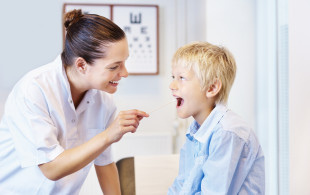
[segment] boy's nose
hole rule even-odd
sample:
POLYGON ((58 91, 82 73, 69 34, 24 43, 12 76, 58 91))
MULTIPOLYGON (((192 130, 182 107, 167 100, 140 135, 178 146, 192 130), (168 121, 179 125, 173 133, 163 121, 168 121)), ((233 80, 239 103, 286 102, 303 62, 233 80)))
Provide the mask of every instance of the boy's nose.
POLYGON ((175 85, 175 81, 172 81, 169 86, 170 89, 172 90, 176 90, 177 88, 176 83, 175 85))

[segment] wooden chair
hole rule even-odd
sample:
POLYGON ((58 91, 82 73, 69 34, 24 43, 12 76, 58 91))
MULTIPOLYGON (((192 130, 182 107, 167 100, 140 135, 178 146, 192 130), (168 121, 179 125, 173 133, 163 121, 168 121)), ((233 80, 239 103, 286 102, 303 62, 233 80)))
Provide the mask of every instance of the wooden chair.
POLYGON ((129 157, 120 160, 116 162, 116 164, 118 171, 120 180, 121 192, 122 195, 134 195, 136 194, 135 189, 135 178, 134 161, 134 157, 129 157))
POLYGON ((175 154, 169 155, 160 155, 144 156, 140 156, 130 157, 119 160, 116 164, 118 169, 120 181, 122 195, 158 195, 167 194, 168 188, 170 187, 178 173, 179 161, 179 155, 175 154))

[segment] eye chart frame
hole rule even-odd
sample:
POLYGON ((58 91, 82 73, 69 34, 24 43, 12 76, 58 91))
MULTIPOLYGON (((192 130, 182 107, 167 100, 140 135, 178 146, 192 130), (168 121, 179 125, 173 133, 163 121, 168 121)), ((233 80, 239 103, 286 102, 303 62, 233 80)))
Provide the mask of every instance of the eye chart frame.
MULTIPOLYGON (((81 9, 84 13, 88 13, 101 15, 111 20, 123 29, 127 37, 129 49, 129 57, 125 62, 129 75, 159 75, 159 12, 158 5, 127 4, 101 4, 65 3, 63 6, 63 14, 74 9, 81 9)), ((63 40, 65 40, 65 30, 63 26, 63 40)))

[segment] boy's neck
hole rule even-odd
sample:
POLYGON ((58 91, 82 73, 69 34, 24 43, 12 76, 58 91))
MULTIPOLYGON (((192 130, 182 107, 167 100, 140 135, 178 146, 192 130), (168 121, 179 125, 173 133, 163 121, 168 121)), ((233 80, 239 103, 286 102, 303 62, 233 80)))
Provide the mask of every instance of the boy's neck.
POLYGON ((202 125, 204 121, 205 121, 212 111, 216 106, 215 103, 211 103, 213 104, 208 105, 204 111, 204 112, 199 113, 199 115, 195 116, 193 116, 196 121, 199 125, 202 125))

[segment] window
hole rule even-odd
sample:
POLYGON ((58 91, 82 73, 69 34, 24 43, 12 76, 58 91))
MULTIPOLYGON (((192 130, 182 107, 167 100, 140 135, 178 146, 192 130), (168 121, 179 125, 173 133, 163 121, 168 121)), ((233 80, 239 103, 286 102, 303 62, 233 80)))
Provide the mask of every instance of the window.
POLYGON ((257 80, 256 84, 257 102, 256 106, 257 118, 257 123, 256 127, 258 136, 263 148, 265 155, 266 177, 266 194, 280 194, 282 195, 289 194, 289 149, 288 98, 288 19, 287 15, 288 11, 287 0, 264 0, 262 1, 257 1, 257 80))

